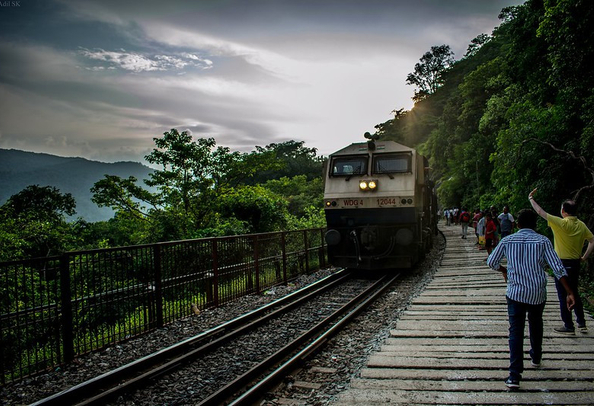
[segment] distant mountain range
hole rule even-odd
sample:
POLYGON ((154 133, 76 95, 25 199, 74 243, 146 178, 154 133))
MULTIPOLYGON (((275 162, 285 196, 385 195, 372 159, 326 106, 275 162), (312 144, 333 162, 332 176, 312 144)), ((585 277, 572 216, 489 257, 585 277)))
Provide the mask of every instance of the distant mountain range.
POLYGON ((71 193, 77 204, 75 218, 80 217, 91 222, 106 220, 113 216, 113 211, 108 208, 100 208, 91 201, 91 194, 90 190, 94 183, 104 178, 106 174, 119 176, 123 178, 134 176, 140 181, 147 179, 153 170, 145 165, 135 162, 128 162, 106 163, 79 158, 70 158, 41 153, 36 153, 10 149, 0 149, 0 205, 4 204, 10 197, 30 185, 49 186, 54 186, 62 193, 71 193))

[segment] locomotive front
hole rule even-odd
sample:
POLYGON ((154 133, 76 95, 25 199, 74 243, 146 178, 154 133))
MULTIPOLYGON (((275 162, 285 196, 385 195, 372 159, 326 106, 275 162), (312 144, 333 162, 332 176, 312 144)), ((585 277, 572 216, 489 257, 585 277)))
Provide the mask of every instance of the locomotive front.
POLYGON ((324 202, 327 225, 326 239, 330 263, 337 266, 367 270, 397 268, 411 268, 431 246, 435 217, 435 198, 432 189, 426 180, 426 160, 413 149, 392 141, 376 142, 371 141, 366 143, 355 143, 330 155, 325 176, 324 202))

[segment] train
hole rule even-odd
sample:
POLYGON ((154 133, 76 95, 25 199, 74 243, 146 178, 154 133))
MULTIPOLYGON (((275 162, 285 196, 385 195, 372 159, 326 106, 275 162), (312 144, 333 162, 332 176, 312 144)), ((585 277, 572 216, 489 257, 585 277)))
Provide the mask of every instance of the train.
POLYGON ((366 142, 352 144, 329 155, 325 169, 323 201, 327 226, 325 234, 329 261, 333 266, 364 270, 379 270, 411 268, 431 249, 437 230, 437 201, 434 184, 430 179, 428 161, 414 149, 390 140, 382 141, 371 140, 366 142))

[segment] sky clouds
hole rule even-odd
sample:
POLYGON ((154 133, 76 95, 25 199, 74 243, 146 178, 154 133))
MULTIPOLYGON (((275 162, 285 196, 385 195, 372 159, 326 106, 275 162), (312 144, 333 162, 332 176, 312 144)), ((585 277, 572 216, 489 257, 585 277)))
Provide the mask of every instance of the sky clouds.
POLYGON ((119 68, 133 72, 154 71, 168 71, 172 70, 182 71, 190 67, 204 69, 209 69, 213 67, 212 61, 187 52, 183 52, 179 55, 164 55, 160 54, 150 55, 145 55, 133 52, 128 52, 123 49, 116 51, 106 51, 102 49, 89 50, 81 47, 79 54, 89 59, 105 63, 85 68, 93 71, 108 69, 115 69, 119 68))
POLYGON ((247 152, 275 141, 302 140, 325 156, 348 143, 361 141, 364 132, 389 119, 393 108, 410 108, 414 89, 404 83, 417 61, 433 45, 449 44, 459 59, 474 36, 490 32, 499 22, 496 16, 503 7, 522 3, 514 0, 454 0, 446 2, 431 0, 402 1, 396 0, 330 0, 170 1, 20 0, 20 7, 0 8, 0 31, 4 40, 0 43, 0 148, 13 148, 107 161, 128 160, 140 161, 153 148, 153 138, 172 128, 191 131, 195 137, 214 137, 218 144, 247 152))

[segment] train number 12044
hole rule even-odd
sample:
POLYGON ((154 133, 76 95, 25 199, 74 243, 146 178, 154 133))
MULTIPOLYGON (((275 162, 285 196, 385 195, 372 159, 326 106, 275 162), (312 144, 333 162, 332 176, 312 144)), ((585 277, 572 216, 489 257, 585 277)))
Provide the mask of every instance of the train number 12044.
POLYGON ((378 198, 377 201, 378 206, 395 206, 397 203, 396 198, 378 198))

